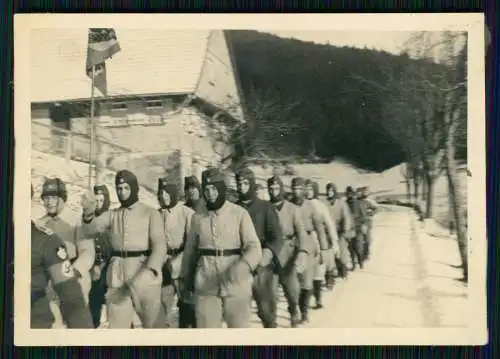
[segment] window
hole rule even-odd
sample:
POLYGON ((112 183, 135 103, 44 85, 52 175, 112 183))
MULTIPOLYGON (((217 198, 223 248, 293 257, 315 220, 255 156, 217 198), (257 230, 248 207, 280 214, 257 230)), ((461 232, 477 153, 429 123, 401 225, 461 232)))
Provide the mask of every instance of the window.
POLYGON ((159 109, 163 108, 163 101, 159 100, 149 100, 151 101, 146 101, 145 106, 146 109, 159 109))
POLYGON ((115 103, 111 103, 110 107, 111 111, 124 111, 128 109, 127 103, 123 102, 113 102, 115 103))

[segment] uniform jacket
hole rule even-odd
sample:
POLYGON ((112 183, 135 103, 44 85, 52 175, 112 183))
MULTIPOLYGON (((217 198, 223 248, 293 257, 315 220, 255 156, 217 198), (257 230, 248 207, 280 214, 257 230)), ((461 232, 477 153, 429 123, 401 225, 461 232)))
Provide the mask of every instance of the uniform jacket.
POLYGON ((343 198, 337 198, 333 200, 327 200, 324 202, 328 209, 332 218, 336 225, 337 231, 340 236, 347 232, 354 229, 354 225, 352 217, 348 206, 346 202, 343 198))
POLYGON ((310 252, 310 246, 306 232, 300 217, 299 208, 294 204, 284 199, 280 207, 276 207, 278 213, 282 235, 285 241, 281 251, 278 256, 278 259, 282 267, 288 264, 295 256, 298 251, 310 252))
MULTIPOLYGON (((37 300, 44 296, 44 292, 50 280, 54 290, 59 297, 61 313, 69 328, 94 328, 84 299, 81 287, 73 270, 66 248, 65 242, 50 230, 32 222, 31 225, 31 308, 33 309, 37 300)), ((37 314, 32 312, 31 322, 37 326, 38 322, 37 318, 33 318, 37 314)), ((50 308, 46 300, 46 311, 50 312, 50 308)))
POLYGON ((188 290, 193 290, 196 295, 229 296, 246 296, 251 294, 253 279, 251 272, 258 266, 262 253, 260 242, 249 214, 244 208, 227 201, 216 211, 210 211, 206 214, 195 214, 192 219, 191 228, 187 239, 182 262, 181 277, 188 290), (248 275, 243 278, 239 278, 233 282, 227 281, 229 270, 241 260, 245 261, 249 267, 248 275), (198 249, 241 249, 241 255, 221 256, 200 256, 198 249))
MULTIPOLYGON (((185 245, 185 241, 190 230, 192 217, 195 212, 190 208, 178 202, 173 208, 167 209, 160 209, 159 212, 162 218, 167 246, 168 250, 176 250, 183 249, 185 245)), ((169 254, 167 262, 171 277, 174 279, 178 278, 180 274, 180 269, 182 261, 182 252, 179 253, 169 254)))
POLYGON ((95 264, 102 267, 106 266, 109 262, 113 248, 112 249, 111 242, 109 232, 104 232, 98 234, 95 238, 95 249, 96 255, 95 264))
POLYGON ((309 243, 308 252, 316 255, 320 250, 324 250, 328 249, 328 244, 322 218, 320 213, 316 209, 312 202, 308 200, 304 200, 302 204, 298 206, 301 221, 307 234, 309 238, 309 243))
POLYGON ((113 251, 142 251, 151 250, 150 256, 130 257, 125 258, 119 257, 112 257, 107 271, 107 283, 109 287, 114 288, 121 287, 125 282, 134 278, 141 268, 146 266, 155 269, 159 274, 166 259, 167 246, 165 239, 164 228, 159 211, 137 201, 131 206, 127 208, 122 207, 110 210, 95 218, 89 223, 83 223, 82 228, 84 235, 94 237, 100 233, 109 232, 110 240, 113 251))
POLYGON ((377 205, 374 201, 368 198, 365 198, 358 200, 359 214, 359 219, 358 217, 360 225, 363 224, 371 225, 372 223, 372 217, 378 206, 377 205))
POLYGON ((95 246, 93 237, 84 235, 79 224, 75 225, 70 224, 58 216, 54 217, 46 215, 40 219, 40 223, 52 231, 65 242, 69 258, 72 262, 73 267, 81 273, 83 282, 90 280, 90 271, 94 264, 95 260, 95 246))
POLYGON ((279 253, 280 253, 285 242, 281 230, 279 217, 277 212, 275 206, 268 202, 255 197, 249 202, 238 202, 239 205, 246 209, 249 213, 258 237, 260 241, 262 249, 266 248, 272 251, 275 258, 278 258, 279 253))
POLYGON ((336 224, 333 220, 331 216, 330 212, 326 205, 319 199, 315 198, 310 200, 310 201, 314 206, 319 216, 322 223, 328 244, 328 248, 332 248, 334 244, 338 244, 338 236, 336 224))

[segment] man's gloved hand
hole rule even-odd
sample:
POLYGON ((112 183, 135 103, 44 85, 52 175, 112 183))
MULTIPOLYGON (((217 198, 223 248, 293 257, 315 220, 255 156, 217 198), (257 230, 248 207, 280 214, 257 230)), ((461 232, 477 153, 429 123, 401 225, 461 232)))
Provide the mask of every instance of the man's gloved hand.
POLYGON ((296 259, 295 258, 295 263, 294 263, 297 273, 302 273, 306 270, 308 255, 308 253, 304 252, 299 252, 296 259))
POLYGON ((81 204, 84 217, 92 216, 96 208, 96 198, 92 190, 89 190, 83 194, 81 204))
POLYGON ((249 277, 247 276, 251 275, 251 271, 249 265, 243 260, 239 260, 231 267, 228 274, 229 274, 229 281, 232 282, 236 282, 240 281, 244 278, 249 277))
POLYGON ((356 233, 354 229, 350 229, 344 232, 346 233, 344 234, 346 238, 347 239, 349 240, 354 238, 356 235, 356 233))
POLYGON ((332 247, 333 256, 336 257, 338 257, 340 254, 340 247, 338 242, 335 242, 332 247))
POLYGON ((269 266, 272 262, 273 256, 273 254, 271 250, 267 248, 264 248, 262 254, 261 260, 259 264, 260 267, 265 267, 269 266))
POLYGON ((102 272, 100 266, 96 265, 91 269, 91 275, 92 281, 97 281, 101 278, 101 274, 102 272))

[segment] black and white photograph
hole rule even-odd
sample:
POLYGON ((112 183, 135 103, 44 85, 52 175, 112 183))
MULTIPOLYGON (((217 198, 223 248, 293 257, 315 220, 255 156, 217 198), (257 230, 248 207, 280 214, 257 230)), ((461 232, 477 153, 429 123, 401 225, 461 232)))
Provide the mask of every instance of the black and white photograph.
POLYGON ((40 15, 15 16, 15 131, 16 145, 14 215, 15 233, 15 345, 210 345, 231 344, 353 345, 373 344, 481 344, 486 342, 486 261, 484 55, 487 38, 482 14, 260 15, 40 15))

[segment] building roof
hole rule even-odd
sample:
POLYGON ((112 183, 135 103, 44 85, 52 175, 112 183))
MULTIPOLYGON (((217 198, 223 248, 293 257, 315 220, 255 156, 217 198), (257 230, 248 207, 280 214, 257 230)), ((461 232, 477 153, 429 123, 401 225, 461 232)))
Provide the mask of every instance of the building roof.
MULTIPOLYGON (((211 33, 218 31, 184 30, 131 29, 116 28, 116 34, 122 50, 107 62, 108 95, 147 95, 177 93, 194 93, 197 88, 208 46, 211 33)), ((88 29, 77 28, 59 29, 33 29, 31 35, 31 102, 48 102, 83 99, 90 99, 90 79, 86 76, 85 67, 88 29)), ((103 96, 96 90, 96 97, 103 96)))

